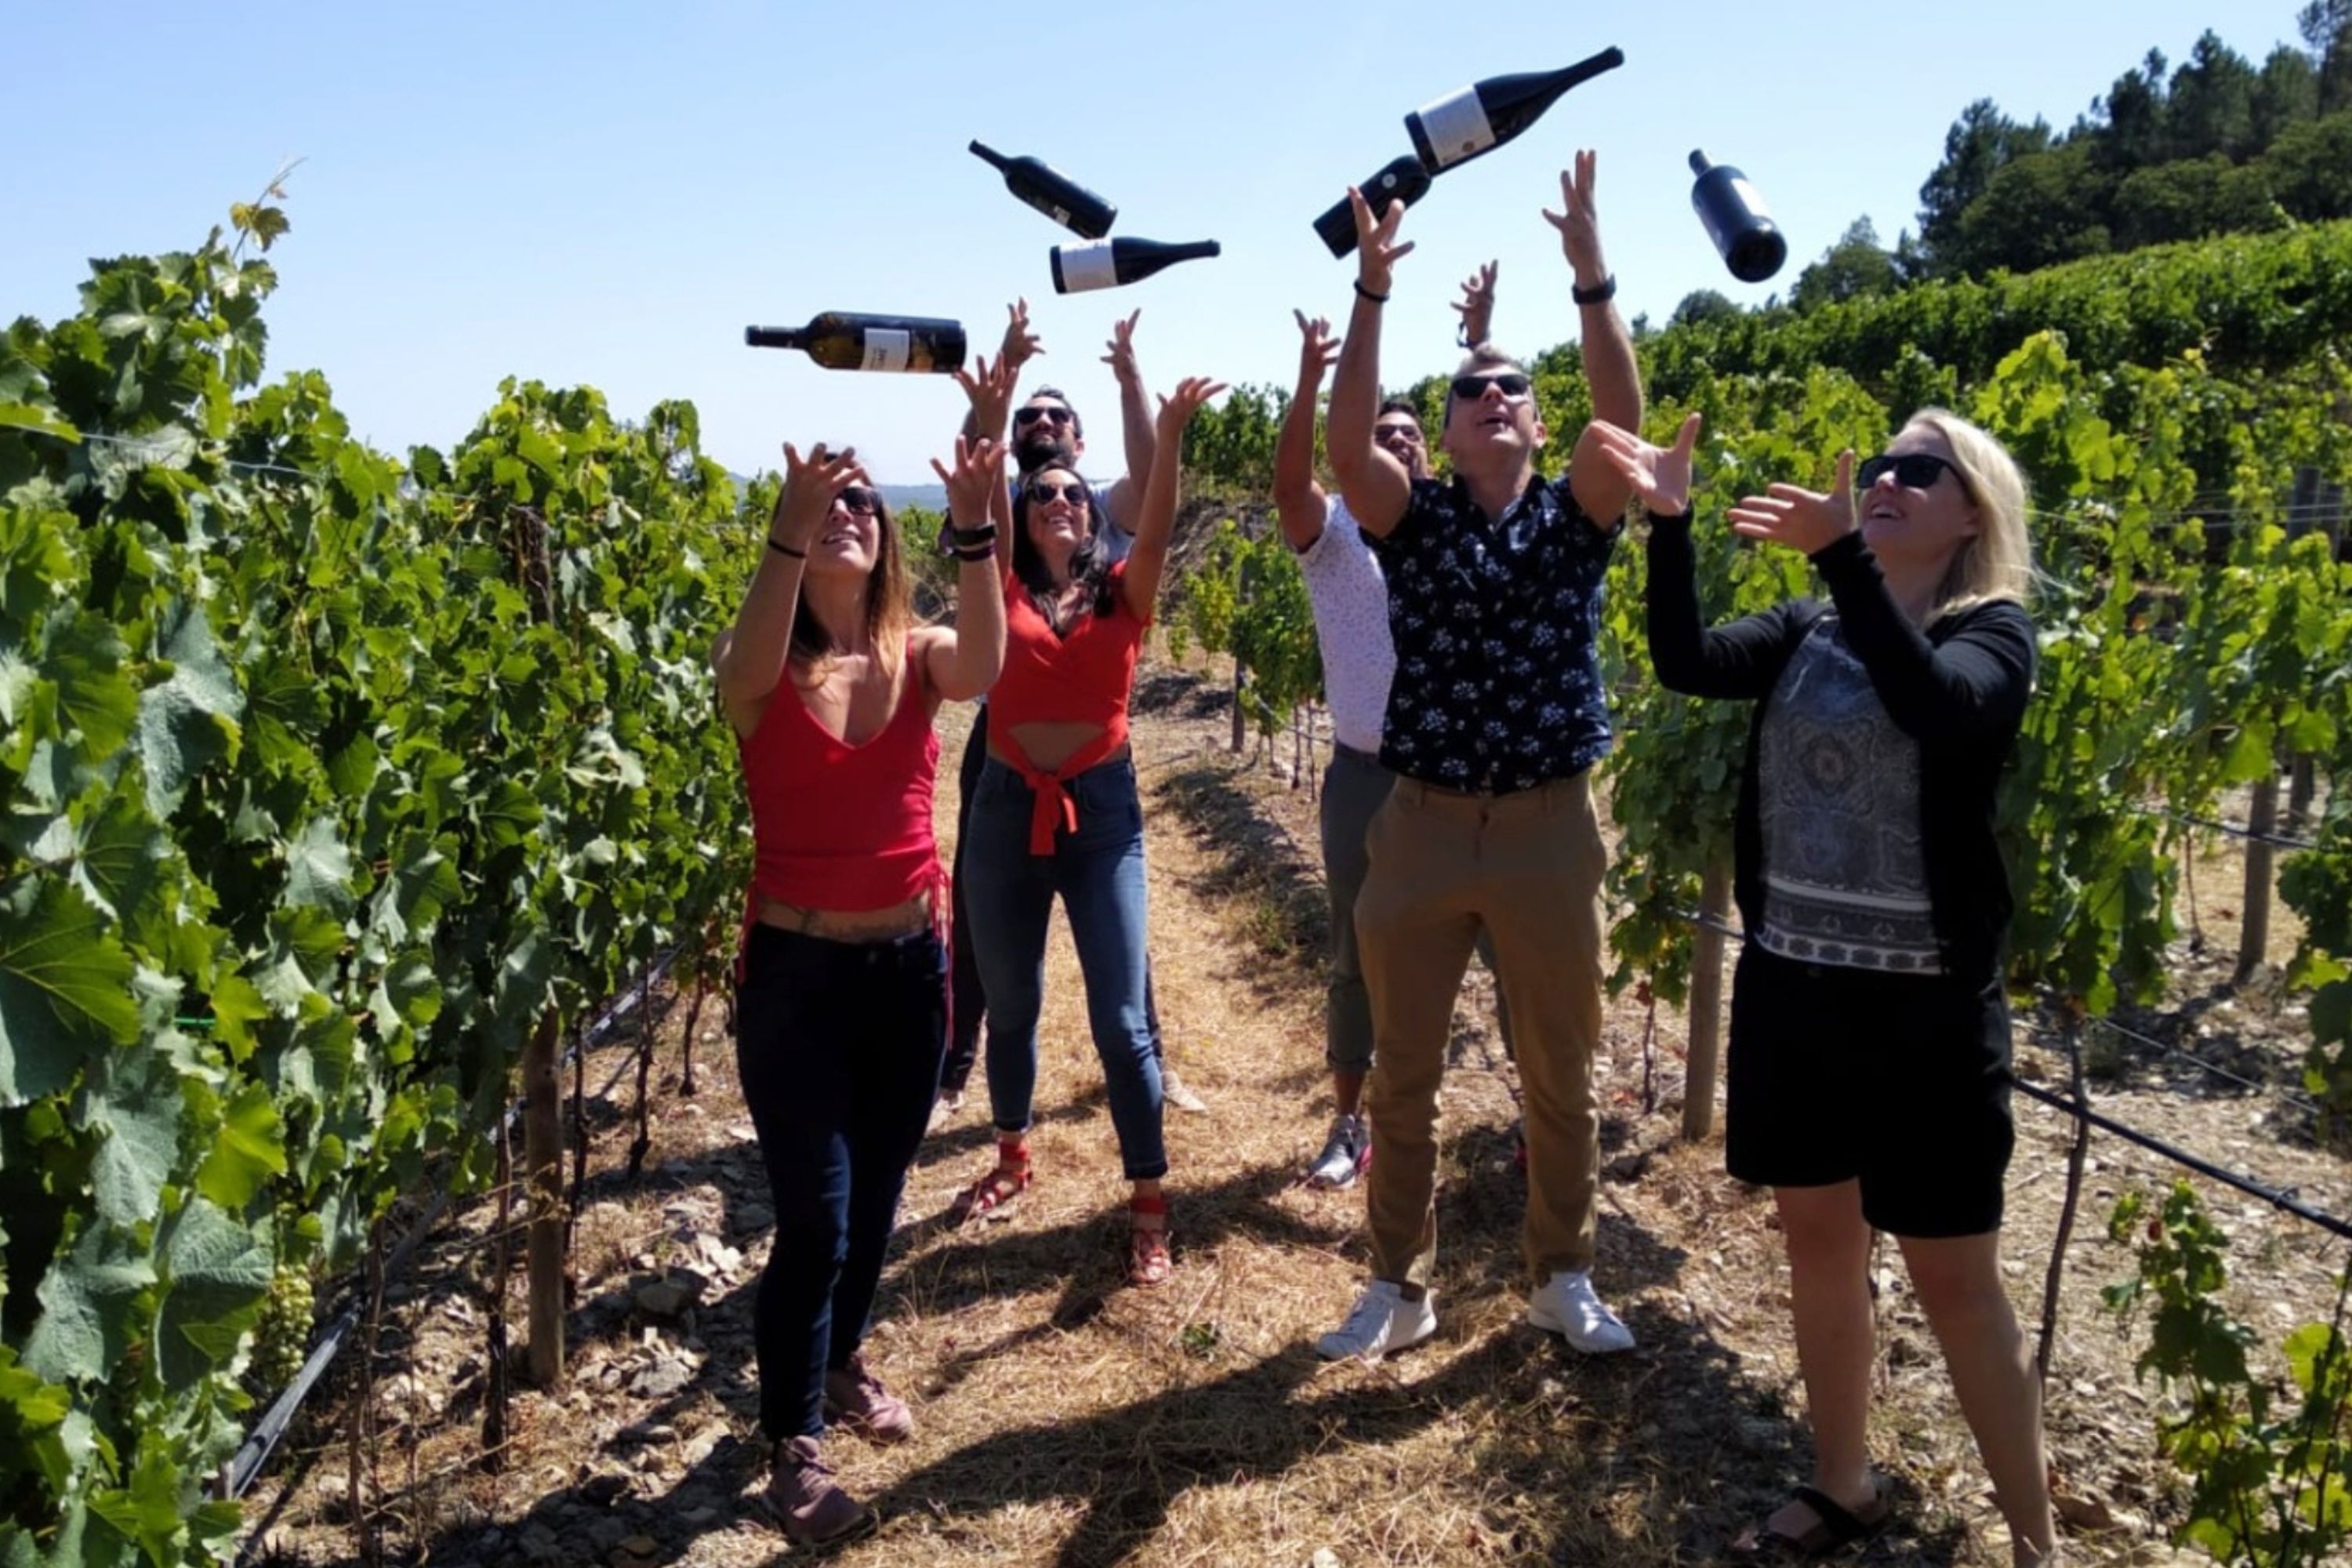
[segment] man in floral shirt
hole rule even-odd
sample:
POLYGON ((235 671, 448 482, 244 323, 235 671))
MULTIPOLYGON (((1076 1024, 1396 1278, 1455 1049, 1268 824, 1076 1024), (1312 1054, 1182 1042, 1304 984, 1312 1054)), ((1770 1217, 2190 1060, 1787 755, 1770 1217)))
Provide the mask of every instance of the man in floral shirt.
MULTIPOLYGON (((1360 272, 1328 416, 1328 455, 1348 509, 1374 544, 1386 581, 1395 656, 1379 760, 1398 780, 1368 835, 1370 868, 1355 911, 1372 1014, 1376 1057, 1366 1096, 1372 1145, 1368 1199, 1373 1278, 1342 1327, 1318 1342, 1323 1354, 1376 1356, 1429 1337, 1436 1323, 1426 1280, 1434 1252, 1435 1109, 1454 998, 1480 926, 1491 932, 1516 1032, 1530 1176, 1523 1248, 1533 1281, 1528 1321, 1592 1354, 1631 1348, 1633 1335, 1592 1289, 1599 1129, 1590 1075, 1601 1032, 1601 884, 1605 867, 1589 773, 1612 743, 1596 646, 1603 575, 1631 489, 1584 432, 1567 474, 1547 480, 1537 467, 1546 437, 1528 374, 1489 345, 1475 346, 1452 382, 1441 438, 1454 478, 1416 479, 1373 439, 1381 319, 1396 260, 1413 247, 1397 240, 1402 203, 1377 222, 1356 194, 1360 272)), ((1546 215, 1561 232, 1580 305, 1605 305, 1613 291, 1591 222, 1591 155, 1580 153, 1576 173, 1561 176, 1565 215, 1546 215)))

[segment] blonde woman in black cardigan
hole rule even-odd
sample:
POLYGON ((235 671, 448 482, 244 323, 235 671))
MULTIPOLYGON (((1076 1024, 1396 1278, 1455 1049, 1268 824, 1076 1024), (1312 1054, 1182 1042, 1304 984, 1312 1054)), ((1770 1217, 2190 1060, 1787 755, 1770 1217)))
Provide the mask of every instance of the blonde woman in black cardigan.
POLYGON ((1929 408, 1914 416, 1882 452, 1858 466, 1847 452, 1827 493, 1777 483, 1727 512, 1738 534, 1805 552, 1829 591, 1710 629, 1700 621, 1688 512, 1696 415, 1665 449, 1609 427, 1603 447, 1651 512, 1648 637, 1660 682, 1685 694, 1756 702, 1736 822, 1736 888, 1748 940, 1736 972, 1727 1083, 1727 1162, 1732 1175, 1773 1188, 1790 1256, 1794 1326, 1817 1451, 1812 1480, 1742 1542, 1756 1558, 1813 1557, 1878 1528, 1891 1510, 1886 1483, 1869 1468, 1864 1429, 1873 1349, 1866 1265, 1874 1228, 1896 1237, 1990 1477, 2021 1568, 2056 1561, 2036 1379, 1998 1263, 2003 1181, 2013 1142, 2008 1102, 2010 1024, 2000 964, 2011 903, 1992 832, 1997 785, 2032 689, 2035 633, 2021 603, 2032 575, 2023 476, 1997 440, 1957 416, 1929 408))

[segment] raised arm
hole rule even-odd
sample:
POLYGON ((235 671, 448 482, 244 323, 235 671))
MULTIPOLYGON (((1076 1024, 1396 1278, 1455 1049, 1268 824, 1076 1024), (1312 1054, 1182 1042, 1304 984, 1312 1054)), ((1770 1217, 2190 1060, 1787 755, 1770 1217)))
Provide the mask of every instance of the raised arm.
POLYGON ((1459 344, 1465 348, 1475 348, 1490 341, 1492 321, 1495 306, 1498 261, 1490 260, 1465 279, 1462 285, 1463 298, 1452 306, 1461 318, 1458 334, 1459 344))
POLYGON ((785 477, 770 520, 766 544, 736 620, 713 649, 714 670, 722 705, 739 734, 748 737, 758 730, 768 700, 783 679, 807 552, 837 495, 853 483, 868 482, 851 447, 834 457, 820 442, 804 460, 791 443, 784 444, 785 477))
POLYGON ((1685 420, 1673 448, 1657 448, 1629 431, 1597 422, 1587 429, 1594 459, 1613 468, 1651 511, 1646 613, 1648 644, 1658 680, 1670 690, 1703 698, 1753 699, 1767 696, 1783 664, 1793 609, 1786 605, 1716 628, 1705 627, 1697 590, 1689 506, 1692 457, 1701 421, 1696 413, 1685 420))
POLYGON ((1407 205, 1399 200, 1376 222, 1359 188, 1349 187, 1349 198, 1359 241, 1360 268, 1350 323, 1337 364, 1327 421, 1327 451, 1342 496, 1361 529, 1376 536, 1386 536, 1404 516, 1411 499, 1411 478, 1402 464, 1377 447, 1372 437, 1379 400, 1379 348, 1381 308, 1391 292, 1393 263, 1414 247, 1395 238, 1407 205))
POLYGON ((1832 491, 1816 493, 1785 482, 1771 484, 1764 495, 1746 497, 1727 515, 1739 533, 1803 550, 1828 584, 1848 646, 1867 672, 1890 720, 1926 746, 2003 744, 2014 734, 2029 698, 2036 655, 2032 622, 2019 606, 1997 603, 1971 614, 1967 626, 1937 646, 1896 604, 1855 522, 1853 496, 1853 452, 1841 454, 1832 491))
MULTIPOLYGON (((1629 431, 1640 430, 1644 410, 1637 360, 1628 330, 1614 303, 1615 282, 1605 263, 1598 222, 1595 192, 1597 158, 1591 150, 1580 150, 1571 169, 1561 172, 1562 212, 1542 215, 1560 234, 1563 253, 1571 268, 1572 290, 1580 310, 1581 356, 1596 420, 1629 431)), ((1617 469, 1608 463, 1571 464, 1571 489, 1585 513, 1602 527, 1614 528, 1632 493, 1619 485, 1617 469)))
POLYGON ((1154 420, 1133 349, 1132 334, 1140 313, 1139 309, 1115 324, 1103 362, 1111 366, 1119 389, 1126 475, 1113 485, 1106 500, 1111 523, 1130 534, 1136 533, 1142 496, 1155 464, 1158 444, 1154 420))
MULTIPOLYGON (((1025 296, 1008 305, 1008 324, 1001 343, 997 364, 1006 372, 1002 408, 984 408, 975 396, 961 433, 967 440, 985 437, 1002 444, 1006 437, 1012 389, 1024 364, 1044 352, 1041 340, 1030 324, 1025 296)), ((959 370, 956 376, 970 396, 974 394, 974 384, 959 370)), ((989 363, 984 355, 979 362, 984 377, 989 363)))
POLYGON ((1123 591, 1127 606, 1140 621, 1151 620, 1171 538, 1178 500, 1182 433, 1196 411, 1211 398, 1225 391, 1225 385, 1202 377, 1187 377, 1179 383, 1172 395, 1162 401, 1154 435, 1166 457, 1155 464, 1144 493, 1135 543, 1123 566, 1123 591))
POLYGON ((1310 548, 1322 532, 1328 510, 1328 498, 1314 479, 1313 455, 1318 398, 1325 376, 1339 349, 1325 318, 1309 319, 1294 310, 1303 338, 1297 384, 1279 436, 1275 456, 1274 495, 1278 523, 1293 550, 1303 552, 1310 548))
POLYGON ((1000 546, 1009 555, 992 520, 992 502, 1003 495, 1004 447, 987 438, 975 443, 958 437, 953 471, 935 459, 931 465, 949 491, 949 532, 959 562, 957 616, 953 627, 930 628, 925 668, 935 690, 943 700, 967 700, 981 696, 993 684, 1002 668, 1005 647, 1004 598, 995 563, 1000 546))

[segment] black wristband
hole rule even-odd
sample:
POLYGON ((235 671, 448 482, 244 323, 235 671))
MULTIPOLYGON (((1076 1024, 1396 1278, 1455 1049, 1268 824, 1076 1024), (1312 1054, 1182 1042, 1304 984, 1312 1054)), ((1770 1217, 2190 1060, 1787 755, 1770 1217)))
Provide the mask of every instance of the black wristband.
POLYGON ((806 550, 793 548, 782 543, 772 536, 767 539, 767 549, 796 560, 806 560, 806 550))
POLYGON ((1687 525, 1693 521, 1694 510, 1686 503, 1682 511, 1672 513, 1664 513, 1652 510, 1645 503, 1642 510, 1653 525, 1660 523, 1687 525))
POLYGON ((1589 289, 1571 284, 1571 299, 1579 307, 1605 303, 1613 299, 1617 287, 1616 280, 1612 273, 1606 276, 1601 283, 1589 289))
POLYGON ((955 558, 963 563, 976 563, 992 561, 995 556, 993 542, 983 544, 958 548, 951 552, 955 558))
POLYGON ((970 529, 958 526, 950 520, 948 525, 948 531, 952 545, 961 546, 993 542, 997 536, 997 526, 992 521, 970 529))
POLYGON ((1385 304, 1391 298, 1391 294, 1374 292, 1366 287, 1361 279, 1358 278, 1353 282, 1354 289, 1359 296, 1376 304, 1385 304))

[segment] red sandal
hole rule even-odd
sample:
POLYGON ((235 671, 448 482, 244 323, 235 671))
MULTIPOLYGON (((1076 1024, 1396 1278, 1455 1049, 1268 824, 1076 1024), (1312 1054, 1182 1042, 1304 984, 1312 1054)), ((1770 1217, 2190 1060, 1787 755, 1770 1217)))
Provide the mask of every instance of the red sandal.
POLYGON ((1167 1201, 1163 1194, 1137 1194, 1130 1199, 1130 1229, 1127 1276, 1131 1286, 1149 1287, 1164 1283, 1172 1274, 1172 1260, 1170 1250, 1167 1201))
POLYGON ((978 1181, 958 1194, 948 1213, 951 1223, 961 1225, 977 1217, 1007 1213, 1033 1181, 1029 1149, 1024 1137, 999 1138, 996 1164, 978 1181))

